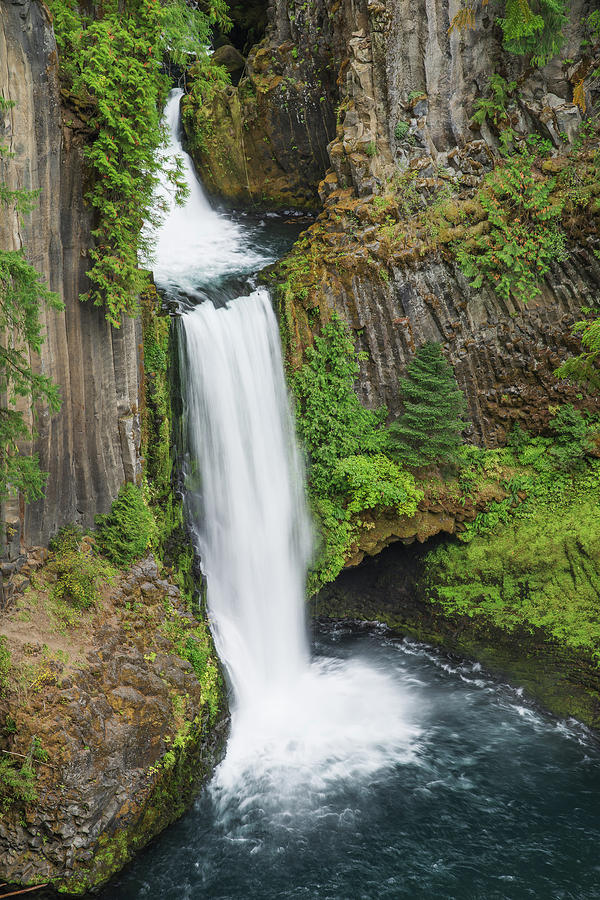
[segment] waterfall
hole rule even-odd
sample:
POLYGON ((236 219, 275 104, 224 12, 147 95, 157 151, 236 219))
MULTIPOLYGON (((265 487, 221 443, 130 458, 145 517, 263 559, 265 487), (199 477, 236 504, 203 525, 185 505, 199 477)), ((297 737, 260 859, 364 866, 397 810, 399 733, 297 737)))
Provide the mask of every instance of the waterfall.
MULTIPOLYGON (((257 819, 271 809, 273 822, 285 815, 313 814, 323 806, 326 787, 364 778, 409 756, 416 730, 405 721, 406 700, 395 679, 375 665, 357 659, 310 658, 304 614, 304 582, 312 541, 305 501, 303 476, 284 377, 278 328, 267 290, 249 291, 246 296, 231 295, 223 305, 223 290, 214 290, 223 273, 246 273, 273 260, 272 251, 259 250, 250 231, 210 206, 187 158, 183 155, 191 195, 183 208, 172 207, 159 232, 155 279, 162 289, 194 293, 199 286, 207 300, 182 314, 179 328, 183 408, 187 439, 186 508, 207 582, 207 602, 215 643, 232 685, 232 728, 226 756, 212 782, 212 796, 220 818, 231 830, 253 828, 257 819)), ((171 134, 170 153, 183 154, 179 136, 178 105, 181 92, 173 91, 164 113, 171 134)))
POLYGON ((165 157, 172 160, 178 158, 182 164, 182 173, 189 192, 186 202, 181 207, 174 203, 175 188, 164 175, 159 190, 159 198, 167 208, 167 213, 156 235, 156 247, 152 266, 155 280, 164 290, 180 292, 195 296, 198 289, 231 273, 240 274, 249 273, 274 260, 257 249, 249 234, 238 224, 212 208, 195 173, 192 160, 183 147, 179 107, 183 91, 175 88, 170 94, 165 108, 163 121, 168 135, 165 157))
POLYGON ((190 504, 196 511, 195 531, 208 586, 208 598, 217 647, 231 678, 237 703, 244 706, 276 684, 281 690, 299 677, 309 658, 303 615, 304 580, 310 545, 310 531, 304 501, 304 486, 283 374, 278 327, 266 290, 237 299, 221 309, 205 302, 184 317, 186 370, 185 409, 191 455, 199 463, 199 504, 190 504))

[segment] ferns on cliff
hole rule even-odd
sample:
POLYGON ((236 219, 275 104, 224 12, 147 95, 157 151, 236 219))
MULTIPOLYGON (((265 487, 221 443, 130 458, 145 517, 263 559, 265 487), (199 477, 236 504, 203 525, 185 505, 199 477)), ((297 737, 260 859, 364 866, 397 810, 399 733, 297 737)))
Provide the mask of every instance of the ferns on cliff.
MULTIPOLYGON (((543 66, 560 51, 564 41, 563 28, 567 21, 566 10, 566 0, 504 0, 504 16, 498 16, 496 20, 502 29, 504 49, 511 53, 529 56, 532 64, 536 66, 543 66)), ((449 33, 456 28, 460 30, 475 26, 477 8, 488 6, 488 0, 467 0, 451 21, 449 33)))
MULTIPOLYGON (((108 0, 91 13, 83 11, 75 0, 50 0, 61 66, 61 76, 73 106, 90 127, 94 138, 84 151, 93 175, 86 199, 97 213, 90 256, 92 265, 88 273, 92 288, 82 297, 106 308, 106 318, 117 328, 123 313, 137 314, 137 296, 146 284, 146 275, 138 269, 138 257, 151 255, 143 224, 156 224, 162 208, 154 195, 162 162, 159 149, 165 138, 159 115, 170 83, 162 68, 165 53, 181 65, 206 56, 212 23, 227 27, 226 0, 209 0, 206 13, 187 5, 184 0, 128 0, 124 5, 116 0, 108 0)), ((183 191, 178 169, 169 172, 174 185, 183 191)))
POLYGON ((576 323, 573 327, 573 333, 581 336, 582 353, 565 361, 558 369, 555 374, 562 378, 566 378, 585 385, 594 390, 600 391, 600 315, 587 308, 583 312, 590 317, 576 323))
POLYGON ((552 263, 566 258, 565 234, 558 226, 565 199, 552 194, 558 179, 541 177, 537 169, 538 161, 536 155, 539 143, 531 136, 514 155, 506 157, 486 178, 477 196, 487 215, 489 229, 472 240, 457 247, 456 257, 463 272, 471 281, 471 286, 479 288, 487 281, 506 301, 512 295, 526 301, 540 293, 540 286, 552 263))
MULTIPOLYGON (((40 317, 43 306, 59 310, 63 307, 58 295, 50 291, 37 271, 27 260, 22 250, 0 250, 0 393, 2 400, 0 407, 0 501, 13 491, 21 491, 27 500, 34 500, 42 496, 46 475, 40 469, 37 457, 26 455, 22 452, 21 442, 30 441, 33 432, 22 406, 32 407, 37 400, 43 402, 52 413, 61 406, 58 390, 49 377, 33 370, 29 356, 39 353, 44 339, 40 317)), ((4 182, 0 182, 0 209, 6 214, 7 210, 17 217, 31 211, 37 199, 37 193, 21 189, 12 189, 4 182)), ((13 105, 0 96, 0 113, 5 111, 13 105)), ((0 146, 0 160, 10 156, 4 147, 0 146)))

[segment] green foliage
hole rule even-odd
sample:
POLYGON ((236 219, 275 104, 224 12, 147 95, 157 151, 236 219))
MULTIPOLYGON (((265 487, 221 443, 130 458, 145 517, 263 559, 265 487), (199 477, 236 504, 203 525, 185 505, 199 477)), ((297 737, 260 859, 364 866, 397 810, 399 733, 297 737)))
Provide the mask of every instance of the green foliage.
POLYGON ((155 527, 153 515, 146 503, 140 488, 130 483, 126 483, 122 486, 109 514, 96 517, 97 530, 97 543, 100 550, 117 566, 127 566, 144 554, 154 537, 155 527))
POLYGON ((480 288, 486 280, 507 301, 512 293, 526 302, 540 293, 540 283, 550 268, 551 262, 566 259, 564 233, 559 230, 558 223, 564 203, 562 199, 553 199, 551 195, 556 183, 556 178, 544 178, 535 170, 536 159, 530 139, 529 146, 523 145, 518 152, 501 163, 486 177, 484 187, 478 191, 478 199, 487 214, 489 230, 470 241, 470 246, 464 243, 458 247, 456 256, 463 272, 471 280, 471 287, 480 288))
POLYGON ((51 591, 51 598, 59 604, 56 613, 68 624, 74 624, 73 616, 59 607, 62 603, 73 609, 79 611, 90 609, 100 602, 100 586, 114 574, 105 561, 93 555, 91 548, 83 548, 81 542, 83 537, 80 529, 72 525, 66 525, 58 532, 49 545, 52 555, 45 570, 57 579, 51 591))
POLYGON ((4 694, 10 686, 9 674, 11 666, 11 654, 7 644, 6 637, 0 634, 0 697, 4 694))
POLYGON ((597 424, 568 404, 558 410, 550 422, 555 437, 531 436, 517 424, 511 432, 508 448, 499 451, 514 474, 502 483, 508 494, 504 500, 491 503, 458 537, 466 544, 479 535, 490 535, 496 532, 499 525, 508 523, 511 519, 530 518, 539 503, 550 505, 565 505, 576 499, 578 489, 589 492, 596 483, 598 476, 597 465, 593 458, 598 431, 597 424))
POLYGON ((362 455, 351 456, 339 461, 336 466, 336 475, 341 489, 349 498, 346 509, 351 513, 356 513, 379 506, 393 509, 400 515, 414 516, 418 505, 424 494, 416 489, 414 477, 409 473, 405 472, 395 463, 383 454, 375 454, 370 456, 362 455))
MULTIPOLYGON (((211 23, 226 24, 225 0, 211 0, 205 13, 181 0, 129 0, 124 6, 116 0, 107 0, 98 10, 84 11, 75 0, 51 0, 63 82, 81 112, 84 107, 95 139, 84 150, 93 175, 86 199, 98 214, 93 234, 95 245, 90 251, 91 267, 88 273, 92 289, 81 299, 90 299, 97 305, 105 305, 107 319, 118 328, 122 314, 137 313, 137 297, 147 284, 147 274, 138 269, 138 256, 150 257, 149 228, 158 222, 163 208, 154 195, 160 170, 165 164, 158 151, 166 136, 160 124, 160 112, 169 84, 162 67, 165 52, 180 66, 197 56, 206 58, 211 23)), ((183 196, 180 166, 168 173, 183 196)))
POLYGON ((592 434, 599 435, 598 428, 591 427, 581 412, 577 410, 570 404, 563 405, 552 420, 551 427, 556 436, 555 442, 549 451, 556 465, 560 470, 571 471, 582 468, 585 463, 586 457, 593 448, 592 434))
POLYGON ((365 152, 368 157, 373 157, 378 154, 376 142, 372 140, 373 141, 369 141, 365 147, 365 152))
POLYGON ((399 419, 390 426, 389 432, 393 447, 403 464, 412 467, 426 466, 438 462, 448 462, 454 460, 461 443, 461 433, 465 425, 462 415, 466 407, 464 396, 457 386, 452 369, 443 356, 441 346, 433 342, 427 342, 419 348, 407 369, 407 376, 400 381, 403 411, 399 419))
POLYGON ((168 619, 161 626, 162 633, 172 642, 174 652, 183 658, 189 661, 201 686, 202 695, 202 704, 207 706, 209 713, 209 722, 214 723, 221 707, 223 687, 218 665, 214 656, 214 648, 207 623, 180 618, 178 614, 168 619))
POLYGON ((350 551, 360 513, 378 506, 393 508, 397 514, 414 515, 422 494, 416 488, 413 478, 384 454, 390 440, 384 424, 386 408, 374 411, 364 408, 355 393, 354 384, 359 371, 359 360, 347 327, 337 316, 333 316, 306 351, 304 364, 289 376, 296 399, 297 431, 308 453, 309 498, 321 540, 318 555, 309 576, 308 592, 314 593, 322 584, 332 580, 339 574, 350 551))
POLYGON ((517 81, 508 82, 501 76, 493 73, 488 80, 488 95, 475 101, 475 111, 472 117, 473 122, 481 125, 486 122, 498 131, 501 136, 501 144, 505 147, 514 139, 514 133, 511 127, 507 108, 514 96, 517 86, 517 81))
POLYGON ((403 121, 399 121, 396 125, 394 131, 394 135, 396 139, 400 141, 405 139, 409 135, 410 127, 409 123, 403 121))
POLYGON ((212 104, 215 97, 222 92, 225 87, 230 84, 230 77, 225 67, 217 65, 208 60, 198 60, 191 68, 189 74, 189 92, 182 102, 182 118, 185 123, 191 149, 210 154, 216 147, 209 141, 214 135, 214 123, 212 117, 212 104))
POLYGON ((561 378, 566 378, 585 385, 600 392, 600 315, 586 308, 583 312, 588 315, 587 319, 577 322, 573 328, 573 333, 581 336, 582 353, 565 361, 558 369, 555 374, 561 378))
POLYGON ((36 777, 32 762, 29 758, 22 762, 18 762, 13 758, 0 752, 0 809, 6 813, 14 804, 20 803, 31 806, 37 799, 37 793, 35 785, 36 777))
POLYGON ((600 660, 600 622, 598 618, 598 598, 600 594, 600 511, 597 500, 600 487, 600 465, 595 461, 584 473, 552 481, 551 475, 542 487, 538 483, 536 496, 521 506, 508 518, 500 518, 495 529, 482 530, 465 545, 449 543, 429 553, 426 559, 430 600, 441 603, 449 613, 485 618, 504 629, 543 627, 559 641, 575 648, 587 648, 600 660))
MULTIPOLYGON (((502 0, 504 15, 496 18, 503 32, 503 47, 509 52, 530 57, 531 64, 535 66, 543 66, 559 52, 564 42, 563 27, 567 23, 566 0, 502 0)), ((488 6, 488 0, 463 0, 463 4, 452 20, 449 30, 475 27, 475 9, 488 6)))
POLYGON ((336 461, 361 453, 375 453, 384 449, 387 443, 387 432, 382 426, 386 413, 384 408, 374 411, 364 409, 355 393, 354 383, 359 371, 358 359, 347 328, 335 314, 315 338, 313 346, 307 349, 303 366, 291 374, 291 386, 297 401, 297 423, 299 435, 308 452, 309 462, 309 478, 311 486, 321 497, 336 487, 336 461))
POLYGON ((334 580, 343 568, 345 563, 355 530, 350 520, 350 515, 338 498, 318 497, 313 492, 310 497, 311 503, 311 508, 316 525, 318 542, 318 554, 310 569, 307 584, 307 589, 309 596, 315 594, 321 586, 334 580))
POLYGON ((543 66, 559 52, 564 42, 563 27, 567 23, 566 0, 513 0, 506 0, 505 15, 498 20, 502 28, 504 37, 503 47, 511 53, 530 56, 532 64, 536 66, 543 66))
MULTIPOLYGON (((21 491, 27 501, 38 499, 42 496, 47 474, 40 471, 38 457, 24 455, 19 448, 20 442, 31 440, 33 433, 22 410, 15 409, 20 398, 26 398, 31 408, 37 401, 46 404, 50 412, 55 412, 61 407, 58 389, 47 376, 33 371, 29 355, 39 353, 44 340, 40 318, 43 305, 60 311, 64 307, 58 295, 50 291, 35 268, 26 259, 23 251, 0 250, 0 392, 3 402, 0 408, 0 501, 14 491, 21 491)), ((9 189, 5 183, 0 181, 0 214, 6 215, 6 210, 17 216, 29 213, 34 206, 38 193, 20 189, 9 189)), ((0 112, 13 105, 0 97, 0 112)), ((0 160, 8 155, 5 147, 0 147, 0 160)))

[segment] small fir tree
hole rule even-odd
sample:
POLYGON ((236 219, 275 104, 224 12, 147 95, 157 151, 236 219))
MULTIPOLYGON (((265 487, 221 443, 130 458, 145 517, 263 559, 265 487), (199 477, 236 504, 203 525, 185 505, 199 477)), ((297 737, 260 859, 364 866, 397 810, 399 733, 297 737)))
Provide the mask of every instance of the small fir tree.
POLYGON ((427 342, 418 349, 407 370, 407 376, 400 381, 403 412, 397 421, 390 426, 390 438, 402 464, 412 467, 426 466, 435 462, 447 462, 453 459, 461 443, 461 432, 465 424, 462 417, 466 407, 464 395, 458 388, 452 368, 444 358, 439 343, 427 342))

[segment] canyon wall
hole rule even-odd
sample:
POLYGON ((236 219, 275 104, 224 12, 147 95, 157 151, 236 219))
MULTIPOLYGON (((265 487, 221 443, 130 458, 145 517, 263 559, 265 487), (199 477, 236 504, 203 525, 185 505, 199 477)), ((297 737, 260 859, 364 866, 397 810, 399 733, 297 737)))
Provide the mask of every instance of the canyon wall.
MULTIPOLYGON (((590 408, 594 400, 553 376, 556 367, 579 347, 569 331, 584 306, 595 306, 600 282, 597 185, 591 189, 592 201, 566 224, 567 257, 553 261, 535 296, 505 300, 490 286, 473 289, 457 264, 454 240, 479 236, 486 223, 469 221, 477 191, 498 160, 499 132, 487 118, 481 125, 472 120, 479 99, 491 97, 490 76, 495 74, 516 85, 507 102, 507 124, 520 136, 536 132, 553 147, 548 173, 565 171, 582 118, 582 105, 590 110, 598 98, 597 80, 583 78, 591 66, 583 48, 584 18, 594 6, 582 0, 571 4, 562 52, 540 70, 502 48, 502 32, 489 7, 478 8, 474 28, 450 28, 461 4, 444 0, 317 0, 310 4, 277 0, 269 6, 270 24, 263 42, 249 53, 239 86, 216 92, 207 107, 213 120, 208 138, 211 151, 195 153, 202 176, 221 197, 281 205, 282 197, 305 205, 311 191, 318 191, 323 212, 294 250, 290 264, 275 272, 271 283, 278 297, 292 363, 298 364, 315 331, 336 311, 351 327, 363 358, 357 392, 367 406, 386 404, 392 415, 400 408, 398 381, 417 347, 426 340, 441 341, 469 401, 470 439, 492 446, 503 442, 514 421, 538 430, 546 427, 553 407, 566 401, 590 408), (235 158, 236 144, 242 147, 244 174, 223 162, 220 179, 213 176, 220 153, 235 158), (279 144, 296 158, 295 167, 273 148, 270 121, 276 117, 279 144), (335 110, 319 129, 305 110, 318 108, 321 97, 324 110, 335 110), (249 193, 247 171, 257 188, 249 193), (277 191, 271 190, 277 165, 277 191), (579 83, 579 104, 572 101, 579 83)), ((192 144, 204 122, 197 109, 186 120, 192 144)))
POLYGON ((67 521, 93 526, 95 514, 106 512, 124 480, 136 480, 140 473, 138 397, 140 382, 140 329, 138 320, 124 319, 118 331, 105 322, 104 311, 78 299, 87 289, 87 251, 91 244, 92 213, 85 203, 84 126, 73 112, 65 112, 61 105, 56 45, 47 7, 37 0, 0 0, 0 94, 15 105, 5 111, 0 120, 0 140, 12 154, 0 160, 0 179, 9 186, 39 191, 39 200, 31 214, 23 217, 5 213, 0 218, 0 245, 7 249, 24 248, 27 258, 65 302, 64 312, 48 310, 43 313, 46 338, 40 357, 32 360, 33 368, 51 377, 60 387, 62 403, 60 413, 50 416, 47 409, 36 410, 34 451, 39 454, 41 469, 49 473, 44 499, 26 506, 17 500, 6 503, 8 557, 15 558, 28 546, 45 543, 67 521))
MULTIPOLYGON (((598 204, 586 210, 587 221, 569 233, 567 259, 553 263, 536 297, 505 300, 489 286, 473 289, 457 264, 451 247, 482 177, 493 168, 499 135, 485 122, 481 126, 471 121, 477 99, 489 95, 488 80, 494 72, 519 85, 508 110, 511 128, 520 135, 535 131, 551 142, 559 159, 570 151, 583 115, 573 100, 574 87, 582 73, 582 18, 592 11, 592 3, 572 3, 562 53, 541 70, 531 69, 526 59, 502 51, 500 30, 485 9, 479 9, 475 28, 448 30, 460 4, 444 2, 357 2, 345 0, 335 11, 335 51, 339 61, 340 111, 336 136, 328 148, 332 167, 319 189, 326 208, 311 240, 321 245, 325 264, 314 272, 315 288, 303 297, 295 296, 288 311, 296 325, 297 347, 306 342, 306 333, 336 310, 352 327, 364 357, 358 391, 366 405, 385 403, 393 414, 399 410, 398 381, 416 348, 428 339, 442 342, 468 400, 473 439, 491 445, 502 443, 515 420, 526 427, 543 428, 551 415, 547 408, 566 401, 591 406, 594 402, 552 375, 563 358, 578 350, 569 330, 583 307, 597 304, 600 268, 593 251, 598 248, 598 204), (437 201, 441 220, 449 207, 450 233, 432 236, 436 214, 416 235, 407 222, 402 241, 386 241, 384 222, 413 219, 437 201), (453 198, 444 209, 438 198, 445 193, 453 198)), ((583 84, 588 110, 599 92, 583 84)), ((551 171, 561 171, 560 161, 551 171)))

